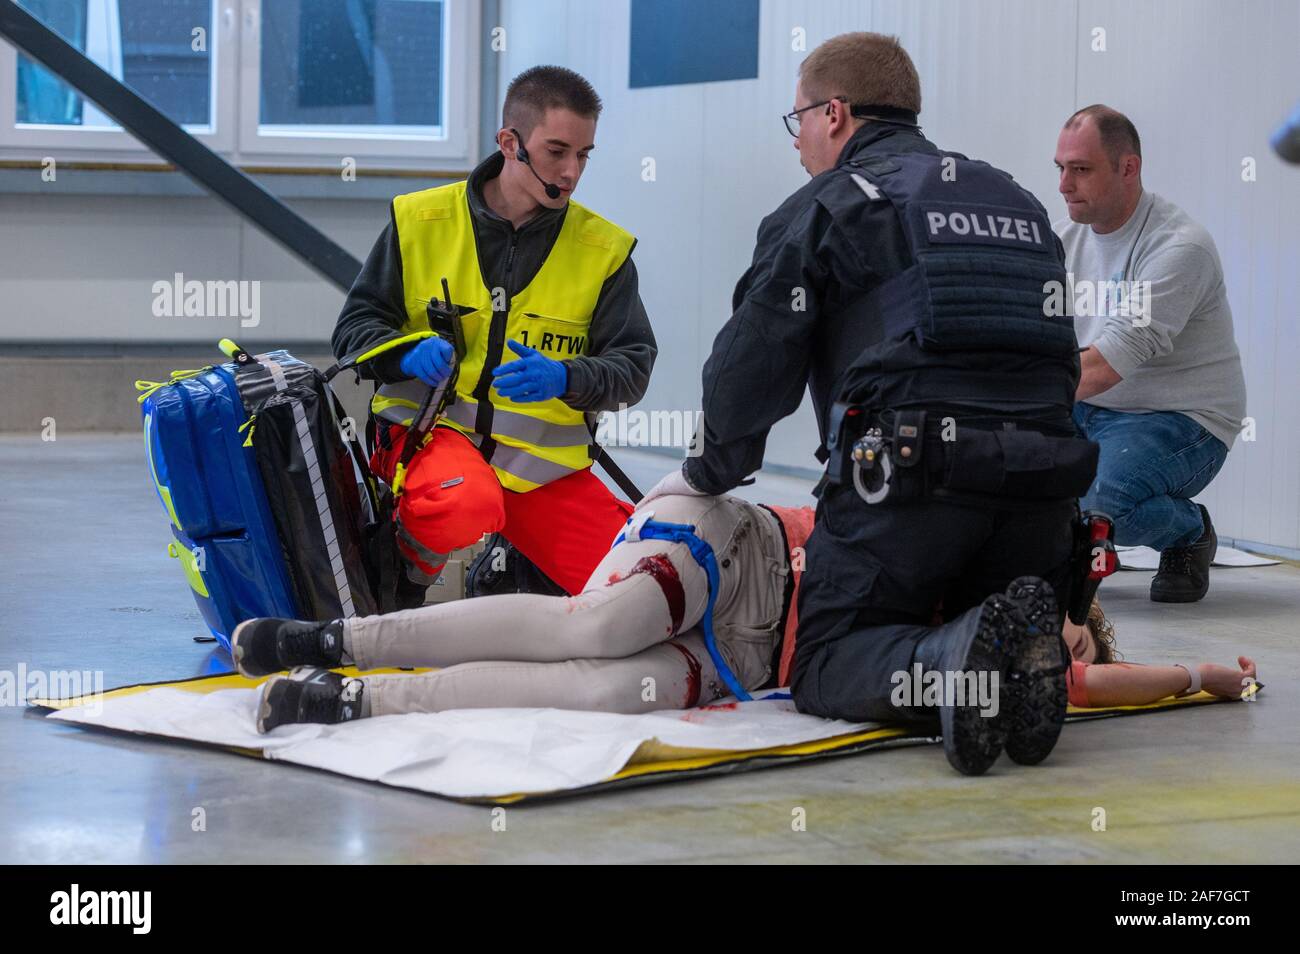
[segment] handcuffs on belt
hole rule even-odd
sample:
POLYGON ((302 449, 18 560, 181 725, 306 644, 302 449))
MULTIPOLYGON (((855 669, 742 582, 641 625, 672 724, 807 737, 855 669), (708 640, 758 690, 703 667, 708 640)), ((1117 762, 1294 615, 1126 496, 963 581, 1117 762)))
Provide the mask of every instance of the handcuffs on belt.
POLYGON ((893 472, 893 467, 888 450, 888 443, 883 436, 880 427, 873 427, 853 444, 850 455, 855 464, 853 468, 854 487, 860 497, 868 504, 875 504, 884 500, 889 494, 893 472), (869 476, 873 478, 878 467, 880 471, 879 486, 873 491, 868 489, 866 484, 869 476))
POLYGON ((886 435, 882 428, 873 424, 858 432, 866 411, 862 406, 837 402, 832 407, 829 420, 827 479, 836 484, 846 480, 845 467, 852 467, 852 481, 857 494, 868 504, 878 504, 890 496, 896 467, 913 468, 921 462, 926 435, 924 410, 897 410, 892 412, 894 420, 891 434, 886 435))

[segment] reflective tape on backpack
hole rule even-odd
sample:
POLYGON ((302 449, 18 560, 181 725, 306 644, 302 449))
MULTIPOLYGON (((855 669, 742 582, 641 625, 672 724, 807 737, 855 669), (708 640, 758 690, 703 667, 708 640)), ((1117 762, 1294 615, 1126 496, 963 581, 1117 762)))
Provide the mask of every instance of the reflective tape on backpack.
MULTIPOLYGON (((317 512, 343 616, 351 617, 356 615, 351 589, 338 540, 326 491, 318 454, 305 413, 299 401, 291 404, 298 438, 302 448, 317 512)), ((288 386, 283 370, 279 363, 265 356, 258 356, 259 363, 269 371, 278 392, 286 390, 288 386)))

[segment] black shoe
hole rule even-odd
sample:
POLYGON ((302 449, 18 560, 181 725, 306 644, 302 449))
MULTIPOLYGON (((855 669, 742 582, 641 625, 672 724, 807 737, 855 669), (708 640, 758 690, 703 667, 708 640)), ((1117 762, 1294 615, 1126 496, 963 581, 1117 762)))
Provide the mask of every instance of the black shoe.
POLYGON ((360 679, 343 676, 330 670, 303 666, 295 669, 287 675, 276 675, 262 685, 257 718, 258 733, 266 733, 281 725, 301 723, 335 724, 361 718, 364 685, 360 679))
POLYGON ((343 621, 308 622, 276 618, 255 618, 238 623, 231 637, 231 652, 237 670, 245 676, 256 677, 286 670, 299 665, 309 665, 331 668, 342 665, 343 641, 343 621))
POLYGON ((1217 550, 1217 537, 1207 508, 1198 504, 1203 519, 1203 532, 1200 538, 1190 546, 1170 548, 1162 552, 1158 572, 1151 582, 1150 599, 1157 602, 1176 603, 1197 602, 1208 593, 1210 567, 1217 550))
POLYGON ((1041 762, 1049 755, 1056 743, 1065 720, 1068 698, 1067 673, 1070 662, 1069 652, 1062 638, 1058 604, 1051 585, 1037 577, 1025 576, 1014 580, 1007 588, 1006 597, 1017 605, 1029 626, 1008 647, 1007 682, 1002 699, 1007 708, 1003 716, 1006 734, 1005 750, 1009 758, 1020 764, 1031 765, 1041 762))
POLYGON ((955 699, 944 699, 939 711, 945 753, 951 765, 965 775, 981 775, 994 763, 1003 750, 1004 734, 1001 713, 1001 690, 1006 662, 1006 647, 1017 639, 1027 625, 1018 608, 1002 594, 993 594, 978 608, 928 634, 917 647, 914 658, 926 670, 936 670, 946 673, 975 672, 978 686, 982 673, 985 686, 992 689, 998 707, 989 712, 975 699, 966 698, 960 706, 955 699))

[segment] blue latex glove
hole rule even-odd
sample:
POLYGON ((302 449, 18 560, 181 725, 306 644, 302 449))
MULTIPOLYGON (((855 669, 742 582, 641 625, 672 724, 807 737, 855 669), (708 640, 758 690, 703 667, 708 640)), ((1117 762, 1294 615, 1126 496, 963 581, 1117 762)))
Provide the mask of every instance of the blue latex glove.
POLYGON ((409 350, 402 358, 399 365, 403 373, 413 378, 417 378, 432 387, 436 387, 448 379, 451 373, 454 350, 452 345, 440 337, 431 337, 423 340, 409 350))
POLYGON ((494 385, 500 395, 518 403, 537 402, 559 397, 567 391, 568 370, 565 363, 548 358, 537 351, 514 340, 508 340, 508 345, 520 358, 493 369, 494 385))

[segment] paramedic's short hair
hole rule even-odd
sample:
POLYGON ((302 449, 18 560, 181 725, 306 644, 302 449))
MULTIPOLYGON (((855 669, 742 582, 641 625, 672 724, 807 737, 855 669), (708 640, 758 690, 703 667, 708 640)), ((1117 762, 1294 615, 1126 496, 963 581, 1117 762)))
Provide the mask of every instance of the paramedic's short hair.
POLYGON ((1141 158, 1141 147, 1139 135, 1134 125, 1125 115, 1110 107, 1100 104, 1094 104, 1079 110, 1068 119, 1063 128, 1068 129, 1076 129, 1086 118, 1091 118, 1097 129, 1102 146, 1110 160, 1113 169, 1118 170, 1121 159, 1126 155, 1133 154, 1141 158))
POLYGON ((584 117, 598 120, 602 107, 602 102, 590 83, 578 73, 564 67, 547 65, 530 68, 514 78, 509 85, 503 107, 503 128, 516 128, 524 138, 528 138, 534 128, 542 119, 547 109, 564 108, 584 117))
POLYGON ((804 93, 813 102, 844 96, 849 104, 890 106, 919 113, 921 109, 921 91, 919 77, 911 59, 896 37, 870 32, 855 32, 838 35, 822 43, 801 63, 799 74, 804 93))

